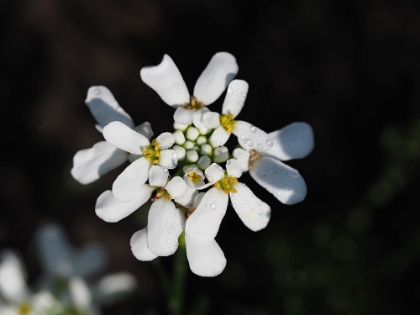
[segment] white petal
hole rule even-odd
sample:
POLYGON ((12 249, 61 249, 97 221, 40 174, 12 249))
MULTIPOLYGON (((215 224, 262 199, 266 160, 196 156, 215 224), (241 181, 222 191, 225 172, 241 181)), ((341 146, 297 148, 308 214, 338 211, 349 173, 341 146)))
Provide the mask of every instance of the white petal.
POLYGON ((71 278, 69 282, 69 292, 72 299, 72 301, 78 308, 85 309, 89 308, 92 301, 92 297, 89 288, 84 280, 80 278, 71 278))
POLYGON ((187 189, 187 185, 183 179, 179 176, 175 176, 168 182, 165 188, 171 196, 173 200, 174 199, 180 198, 186 191, 187 189))
POLYGON ((182 125, 189 125, 192 123, 194 111, 192 110, 181 107, 178 107, 175 112, 173 117, 175 122, 182 125))
POLYGON ((149 184, 150 186, 159 187, 165 187, 166 184, 168 179, 169 173, 168 169, 166 169, 160 166, 154 165, 150 168, 149 173, 149 184))
POLYGON ((199 276, 208 277, 213 277, 219 275, 223 271, 225 267, 227 262, 223 252, 220 247, 215 240, 211 240, 207 242, 202 242, 196 241, 190 238, 186 238, 186 244, 187 256, 189 263, 190 268, 192 272, 199 276))
POLYGON ((166 256, 171 255, 178 249, 178 239, 183 230, 184 221, 182 212, 176 208, 173 202, 165 198, 161 198, 153 202, 149 212, 148 221, 147 239, 149 250, 154 254, 158 256, 166 256))
POLYGON ((179 203, 181 206, 188 207, 192 205, 194 200, 198 193, 199 192, 195 189, 188 187, 187 188, 187 189, 183 195, 175 199, 175 202, 179 203))
POLYGON ((186 156, 186 152, 185 148, 182 147, 177 145, 174 145, 172 148, 175 152, 177 156, 177 159, 181 161, 183 161, 184 160, 186 156))
POLYGON ((197 194, 194 200, 193 205, 194 210, 196 209, 202 200, 205 194, 204 192, 199 192, 201 193, 197 194))
POLYGON ((151 136, 152 138, 154 134, 152 128, 151 129, 151 125, 149 122, 145 122, 133 128, 135 131, 141 134, 146 137, 146 138, 150 140, 151 136))
POLYGON ((148 178, 149 170, 152 165, 150 161, 143 157, 130 164, 121 174, 120 174, 114 182, 112 187, 112 191, 116 199, 122 202, 128 202, 133 200, 138 194, 140 189, 147 180, 148 178))
POLYGON ((73 159, 73 167, 71 171, 72 176, 78 181, 83 184, 88 184, 98 179, 103 175, 124 163, 127 159, 128 154, 105 141, 102 141, 97 143, 91 148, 78 151, 73 159))
POLYGON ((210 129, 214 129, 220 126, 220 122, 219 118, 220 116, 218 113, 214 112, 206 112, 202 117, 202 123, 205 127, 210 129))
POLYGON ((196 209, 188 218, 186 222, 186 239, 191 238, 197 241, 202 241, 206 242, 214 239, 217 234, 219 227, 227 209, 228 201, 228 195, 224 193, 221 189, 214 187, 207 191, 196 209))
POLYGON ((223 146, 221 147, 217 147, 214 151, 213 158, 214 162, 218 163, 222 163, 227 161, 229 158, 229 151, 227 147, 223 146))
POLYGON ((136 155, 129 153, 128 156, 128 161, 131 163, 137 160, 143 156, 140 155, 136 155))
POLYGON ((103 130, 103 135, 106 140, 111 144, 115 146, 120 149, 130 153, 138 155, 142 155, 143 149, 150 144, 149 140, 144 136, 130 128, 120 122, 112 122, 106 126, 103 130))
POLYGON ((222 167, 215 163, 213 163, 205 170, 205 174, 207 179, 210 183, 214 183, 224 178, 225 174, 225 173, 222 167))
POLYGON ((184 180, 188 187, 194 189, 199 189, 203 186, 205 185, 204 181, 203 179, 197 180, 199 181, 193 182, 188 176, 188 174, 185 174, 183 177, 184 180))
POLYGON ((141 69, 140 74, 142 81, 154 90, 155 90, 165 103, 171 106, 175 106, 187 103, 190 101, 190 95, 181 74, 172 59, 168 55, 164 55, 162 62, 156 66, 145 67, 141 69))
POLYGON ((223 104, 222 113, 225 115, 233 114, 235 118, 241 111, 244 105, 248 91, 249 86, 247 82, 242 80, 233 80, 229 85, 225 99, 223 104))
POLYGON ((193 124, 194 124, 196 128, 198 128, 201 134, 206 134, 211 130, 204 126, 202 122, 202 115, 210 111, 207 107, 203 107, 200 109, 196 110, 193 114, 193 124))
POLYGON ((247 227, 253 231, 258 231, 266 227, 270 219, 271 211, 270 206, 256 197, 248 187, 242 183, 238 183, 235 187, 238 193, 230 193, 232 205, 239 217, 247 227))
MULTIPOLYGON (((57 302, 53 295, 50 292, 46 291, 42 291, 37 293, 36 293, 31 296, 31 300, 30 302, 32 307, 35 314, 47 314, 51 309, 57 302)), ((0 313, 0 314, 4 315, 1 312, 0 313)))
POLYGON ((185 142, 186 141, 185 136, 183 132, 179 130, 176 130, 173 134, 176 144, 181 145, 183 145, 185 142))
POLYGON ((241 148, 238 148, 233 151, 233 155, 241 164, 242 172, 247 172, 249 168, 249 163, 250 153, 247 151, 241 148))
POLYGON ((97 285, 98 295, 99 301, 97 301, 103 305, 111 305, 116 302, 121 298, 125 297, 136 289, 138 285, 138 282, 135 276, 127 272, 119 272, 113 274, 107 275, 100 279, 97 285))
POLYGON ((177 165, 178 161, 178 157, 175 151, 173 150, 164 150, 160 151, 159 163, 158 164, 163 167, 169 169, 174 169, 177 165))
POLYGON ((198 100, 206 105, 212 104, 213 102, 217 100, 226 88, 231 80, 235 77, 238 71, 238 66, 235 57, 226 52, 219 52, 213 56, 209 63, 198 79, 194 88, 194 95, 198 100))
POLYGON ((161 134, 156 138, 156 142, 158 143, 160 149, 166 149, 170 147, 175 143, 175 139, 173 135, 171 133, 167 132, 161 134))
POLYGON ((230 132, 229 134, 222 126, 219 126, 212 134, 209 139, 209 141, 213 147, 219 147, 224 145, 228 140, 230 136, 230 132))
POLYGON ((35 236, 36 244, 43 268, 45 272, 52 275, 70 276, 73 272, 73 265, 72 261, 74 253, 72 246, 69 243, 64 231, 58 226, 54 224, 45 224, 38 229, 35 236))
POLYGON ((293 159, 298 159, 306 157, 314 148, 314 137, 312 129, 308 124, 301 122, 295 122, 279 130, 270 133, 269 135, 272 142, 272 148, 263 154, 269 156, 285 161, 293 159))
POLYGON ((145 184, 139 188, 139 192, 135 199, 129 202, 124 203, 117 200, 114 196, 110 190, 106 191, 100 195, 96 202, 95 211, 98 217, 107 222, 112 223, 118 222, 128 216, 140 207, 149 200, 154 189, 155 188, 145 184))
POLYGON ((130 127, 135 126, 130 116, 121 108, 111 92, 107 88, 103 86, 94 86, 89 88, 86 100, 85 101, 89 108, 92 114, 95 118, 98 123, 100 128, 104 128, 108 123, 115 121, 119 121, 124 124, 130 127))
POLYGON ((150 261, 156 258, 157 256, 155 255, 149 250, 147 242, 147 227, 143 229, 138 231, 134 234, 133 235, 130 241, 130 244, 133 255, 139 260, 144 261, 150 261))
POLYGON ((256 182, 271 193, 280 201, 285 204, 290 205, 300 202, 305 198, 307 190, 305 182, 297 170, 294 169, 277 160, 270 157, 262 157, 254 162, 252 169, 250 170, 250 174, 256 182))
POLYGON ((23 267, 21 262, 17 255, 16 255, 11 251, 6 250, 1 253, 0 258, 0 295, 4 297, 7 301, 14 302, 20 302, 26 297, 28 292, 27 289, 23 267))
POLYGON ((100 244, 91 243, 83 246, 82 249, 77 252, 75 261, 74 270, 74 274, 83 278, 91 276, 97 274, 105 268, 107 263, 107 255, 104 247, 100 244))
POLYGON ((267 133, 260 129, 246 122, 242 121, 236 121, 236 124, 232 131, 232 133, 238 137, 238 141, 241 146, 248 151, 253 150, 257 150, 258 152, 262 152, 266 151, 270 149, 272 144, 271 140, 267 133))
POLYGON ((233 177, 240 178, 242 174, 242 168, 240 162, 236 159, 229 159, 226 163, 226 168, 228 175, 233 177))

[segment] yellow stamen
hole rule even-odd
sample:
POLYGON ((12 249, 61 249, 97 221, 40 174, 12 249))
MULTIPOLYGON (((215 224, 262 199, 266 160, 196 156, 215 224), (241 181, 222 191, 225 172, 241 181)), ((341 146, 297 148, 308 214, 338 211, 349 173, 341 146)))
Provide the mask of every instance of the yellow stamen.
POLYGON ((29 315, 31 312, 31 308, 29 304, 25 302, 23 303, 21 303, 18 307, 18 314, 21 315, 29 315))
POLYGON ((169 200, 173 199, 172 198, 170 194, 169 194, 165 188, 161 188, 156 194, 154 198, 152 198, 152 201, 154 201, 163 197, 165 197, 169 200))
POLYGON ((222 179, 214 184, 214 187, 221 189, 227 194, 230 193, 235 193, 238 191, 232 186, 238 183, 238 181, 236 177, 231 177, 227 176, 222 179))
POLYGON ((189 179, 193 182, 199 182, 201 178, 202 177, 198 174, 194 172, 192 172, 187 175, 189 179))
POLYGON ((152 144, 148 146, 142 151, 143 155, 147 160, 151 160, 153 164, 157 164, 159 163, 160 151, 158 143, 157 144, 156 140, 154 140, 150 143, 152 144))
POLYGON ((260 158, 261 158, 261 155, 254 150, 252 150, 248 153, 250 153, 249 163, 249 167, 248 165, 249 170, 252 169, 253 165, 254 162, 260 158))
POLYGON ((236 124, 236 120, 235 122, 233 113, 228 115, 223 115, 219 116, 220 125, 229 133, 233 132, 232 131, 232 130, 236 124))
POLYGON ((203 103, 198 101, 194 96, 192 96, 190 102, 182 105, 180 106, 183 108, 195 111, 196 110, 201 108, 205 106, 204 105, 203 103))

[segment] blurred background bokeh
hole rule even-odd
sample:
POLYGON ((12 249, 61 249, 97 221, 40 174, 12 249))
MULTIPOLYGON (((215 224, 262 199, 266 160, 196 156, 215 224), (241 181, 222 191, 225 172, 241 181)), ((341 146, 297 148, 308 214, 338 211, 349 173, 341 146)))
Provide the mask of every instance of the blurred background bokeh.
MULTIPOLYGON (((73 156, 78 150, 90 147, 102 138, 84 101, 88 88, 93 85, 106 85, 137 125, 149 120, 156 134, 172 130, 173 110, 163 103, 156 93, 140 80, 139 71, 144 66, 158 64, 165 53, 171 55, 190 89, 214 53, 226 50, 236 56, 239 66, 238 78, 248 81, 250 88, 246 104, 239 118, 271 132, 297 120, 312 125, 315 135, 315 150, 306 159, 288 162, 302 174, 308 186, 308 195, 301 204, 284 206, 244 174, 244 180, 259 197, 272 206, 272 218, 267 228, 257 233, 248 230, 230 207, 217 237, 228 261, 225 271, 217 278, 201 278, 188 271, 186 298, 187 314, 303 315, 308 314, 418 314, 420 245, 420 222, 417 214, 420 201, 420 7, 413 1, 275 1, 261 0, 252 2, 216 0, 0 0, 0 99, 2 114, 0 249, 11 248, 21 252, 31 284, 39 276, 40 267, 33 241, 34 232, 42 222, 54 222, 63 226, 74 245, 99 240, 109 252, 108 272, 126 270, 137 276, 138 290, 127 299, 103 309, 103 314, 165 314, 164 295, 155 264, 137 261, 130 251, 129 240, 133 233, 145 225, 147 212, 138 212, 116 224, 106 223, 96 217, 94 210, 96 198, 111 186, 121 167, 92 184, 83 187, 70 176, 73 156)), ((173 257, 159 259, 162 266, 171 272, 173 257)), ((212 111, 221 109, 222 97, 212 107, 212 111)))

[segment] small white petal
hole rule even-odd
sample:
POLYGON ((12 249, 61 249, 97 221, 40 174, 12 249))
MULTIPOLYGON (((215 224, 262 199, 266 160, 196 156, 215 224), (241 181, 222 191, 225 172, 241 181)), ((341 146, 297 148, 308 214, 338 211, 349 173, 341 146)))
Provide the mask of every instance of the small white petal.
POLYGON ((149 173, 149 184, 150 186, 159 187, 165 187, 166 184, 168 179, 169 173, 168 169, 166 169, 160 166, 154 165, 150 168, 149 173))
POLYGON ((192 123, 193 117, 193 110, 187 109, 182 107, 178 107, 175 112, 173 117, 175 122, 182 125, 189 125, 192 123))
POLYGON ((182 212, 176 208, 173 202, 163 197, 153 202, 148 215, 147 239, 149 250, 154 254, 158 256, 166 256, 171 255, 178 249, 178 239, 183 230, 184 221, 182 212))
POLYGON ((199 158, 198 154, 195 150, 191 150, 186 152, 186 158, 187 162, 192 163, 193 163, 197 162, 199 158))
POLYGON ((129 202, 124 203, 117 200, 114 196, 110 190, 106 191, 100 195, 96 202, 95 211, 98 217, 107 222, 112 223, 118 222, 128 216, 140 207, 149 200, 154 189, 155 188, 145 184, 140 187, 138 194, 135 199, 129 202))
POLYGON ((189 125, 180 124, 175 121, 174 120, 173 126, 175 130, 179 130, 183 132, 184 131, 188 128, 189 125))
POLYGON ((176 168, 178 161, 178 157, 175 150, 163 150, 161 151, 160 152, 159 160, 158 164, 163 167, 168 169, 172 169, 176 168))
POLYGON ((210 183, 214 183, 224 178, 225 174, 223 168, 219 165, 215 163, 213 163, 205 170, 205 174, 207 179, 210 183))
POLYGON ((78 181, 83 184, 88 184, 93 182, 100 178, 103 175, 124 163, 127 159, 128 154, 105 141, 102 141, 97 143, 91 148, 78 151, 73 159, 73 167, 71 171, 72 176, 78 181))
POLYGON ((81 309, 87 309, 89 308, 92 301, 92 297, 89 288, 85 282, 82 278, 76 277, 78 278, 71 278, 69 282, 69 286, 68 287, 71 298, 74 305, 81 309))
POLYGON ((211 159, 207 156, 202 156, 197 162, 198 167, 203 170, 204 170, 209 167, 211 163, 211 159))
POLYGON ((220 118, 219 120, 220 115, 218 113, 214 112, 206 112, 202 117, 202 123, 206 128, 213 129, 218 128, 220 125, 220 118))
POLYGON ((163 133, 156 138, 156 142, 158 143, 160 149, 166 149, 170 147, 175 143, 175 139, 173 135, 171 133, 167 132, 166 132, 164 133, 163 133))
POLYGON ((229 158, 229 152, 227 147, 223 146, 221 147, 219 147, 214 150, 214 162, 218 163, 222 163, 227 161, 229 158))
POLYGON ((212 154, 213 150, 211 145, 209 144, 203 144, 201 147, 201 148, 200 152, 202 156, 208 156, 212 154))
POLYGON ((173 200, 174 199, 180 198, 186 191, 187 189, 187 185, 183 179, 179 176, 175 176, 168 182, 165 188, 171 196, 173 200))
POLYGON ((233 80, 229 85, 225 99, 223 104, 222 113, 225 115, 233 114, 235 118, 241 111, 244 105, 248 91, 249 86, 247 82, 242 80, 233 80))
POLYGON ((190 268, 192 272, 199 276, 206 277, 214 277, 222 273, 225 267, 227 262, 223 252, 220 247, 215 240, 211 240, 207 242, 199 242, 187 237, 186 240, 186 244, 187 256, 189 263, 190 268))
POLYGON ((298 159, 306 157, 314 148, 314 135, 311 126, 302 122, 295 122, 279 130, 269 133, 270 138, 272 141, 272 148, 264 153, 264 155, 273 157, 285 161, 293 159, 298 159))
POLYGON ((202 122, 202 115, 210 111, 207 107, 202 107, 202 108, 195 111, 193 115, 193 124, 194 124, 196 128, 198 128, 201 134, 206 134, 211 130, 204 126, 202 122))
POLYGON ((263 152, 268 150, 271 148, 270 143, 271 140, 267 133, 260 129, 246 122, 242 121, 236 121, 236 124, 231 132, 238 137, 238 141, 241 146, 248 151, 252 150, 256 150, 259 152, 263 152))
POLYGON ((113 274, 107 275, 100 279, 96 287, 97 291, 97 295, 98 301, 101 305, 111 305, 116 302, 121 298, 125 297, 136 289, 138 284, 137 278, 133 275, 127 272, 119 272, 113 274))
POLYGON ((176 130, 173 134, 176 144, 181 145, 183 145, 186 140, 183 132, 179 130, 176 130))
POLYGON ((152 138, 154 134, 152 128, 151 129, 151 125, 149 122, 145 122, 133 128, 135 131, 139 133, 145 137, 150 140, 151 136, 152 138))
POLYGON ((198 100, 206 105, 212 104, 213 102, 217 100, 226 88, 231 80, 235 77, 238 71, 238 66, 234 56, 226 52, 219 52, 214 55, 207 66, 198 79, 194 88, 194 95, 198 100))
POLYGON ((235 184, 236 193, 230 193, 231 202, 234 209, 240 218, 247 227, 253 231, 258 231, 266 227, 270 219, 271 209, 269 205, 262 201, 252 193, 252 191, 245 185, 241 183, 235 184))
POLYGON ((228 175, 233 177, 240 178, 242 174, 242 168, 240 162, 236 159, 229 159, 226 163, 226 168, 228 175))
MULTIPOLYGON (((32 307, 35 314, 47 314, 51 309, 57 302, 53 295, 50 292, 46 291, 42 291, 31 295, 30 303, 32 307)), ((1 312, 0 310, 0 314, 3 315, 1 312)), ((14 315, 17 313, 13 313, 14 315)))
POLYGON ((103 86, 94 86, 88 89, 87 97, 85 101, 89 108, 92 114, 95 118, 98 123, 100 128, 104 128, 108 123, 115 121, 119 121, 124 124, 130 127, 135 126, 130 116, 121 108, 111 92, 107 88, 103 86))
POLYGON ((188 207, 192 205, 195 198, 198 193, 199 192, 195 189, 188 187, 187 188, 187 189, 183 195, 175 199, 175 202, 179 203, 181 206, 188 207))
POLYGON ((198 137, 200 134, 198 129, 192 126, 188 128, 186 132, 186 137, 188 140, 195 141, 198 137))
POLYGON ((83 278, 92 276, 97 274, 105 268, 107 263, 107 255, 104 247, 101 244, 91 243, 90 244, 86 244, 79 250, 77 252, 75 256, 74 267, 74 274, 83 278))
POLYGON ((5 250, 0 255, 0 295, 4 297, 8 301, 18 303, 22 301, 27 296, 28 292, 25 279, 25 276, 22 264, 18 256, 11 251, 5 250))
POLYGON ((149 250, 147 242, 147 227, 143 229, 138 231, 134 234, 133 235, 130 241, 130 244, 133 255, 139 260, 144 261, 150 261, 156 258, 157 256, 155 255, 149 250))
POLYGON ((156 66, 145 67, 141 69, 140 74, 142 81, 158 93, 164 102, 171 106, 175 106, 187 103, 190 101, 190 95, 181 74, 173 61, 168 55, 164 55, 162 62, 156 66))
POLYGON ((128 202, 133 200, 138 194, 139 190, 147 180, 150 167, 152 166, 151 162, 142 157, 129 165, 117 178, 114 182, 112 187, 112 191, 116 199, 122 202, 128 202))
POLYGON ((120 149, 130 153, 138 155, 142 155, 143 149, 150 144, 149 140, 144 136, 130 128, 120 122, 112 122, 105 126, 103 130, 103 135, 106 140, 111 144, 115 146, 120 149))
POLYGON ((200 146, 206 143, 207 143, 207 137, 203 135, 199 136, 196 140, 196 145, 200 146))
POLYGON ((175 145, 171 148, 174 150, 177 155, 177 157, 179 161, 183 161, 184 160, 186 155, 186 151, 183 147, 176 145, 175 145))
POLYGON ((250 153, 247 151, 241 148, 238 148, 233 151, 233 155, 241 164, 242 172, 247 172, 249 168, 249 163, 250 153))
POLYGON ((305 198, 307 190, 305 182, 297 170, 294 169, 277 160, 270 157, 262 157, 255 161, 251 170, 250 169, 250 174, 255 181, 275 196, 280 201, 285 204, 290 205, 300 202, 305 198))
POLYGON ((203 242, 207 242, 215 238, 219 229, 222 220, 226 211, 228 203, 228 195, 224 193, 221 189, 214 187, 207 191, 196 209, 188 218, 186 222, 186 239, 191 238, 197 241, 203 242))
POLYGON ((228 140, 230 136, 230 132, 229 134, 222 126, 219 126, 212 134, 209 139, 209 141, 213 147, 219 147, 224 145, 228 140))

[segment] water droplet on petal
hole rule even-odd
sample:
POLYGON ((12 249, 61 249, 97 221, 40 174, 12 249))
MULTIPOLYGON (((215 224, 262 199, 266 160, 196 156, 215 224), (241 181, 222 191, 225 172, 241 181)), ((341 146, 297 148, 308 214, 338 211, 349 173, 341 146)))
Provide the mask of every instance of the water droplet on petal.
POLYGON ((213 260, 210 262, 213 264, 215 264, 215 261, 213 260))
POLYGON ((203 223, 200 222, 197 224, 201 225, 203 223))
POLYGON ((228 88, 227 92, 228 94, 232 94, 233 92, 231 88, 228 88))
POLYGON ((172 156, 172 157, 174 160, 178 160, 178 157, 176 153, 175 152, 172 156))
POLYGON ((261 210, 257 212, 259 213, 257 214, 262 215, 263 212, 261 210))
POLYGON ((231 164, 231 160, 229 160, 225 163, 228 165, 230 165, 231 164))
POLYGON ((95 94, 98 95, 100 94, 100 89, 96 88, 94 91, 95 94))
POLYGON ((252 146, 253 145, 252 141, 248 140, 247 139, 246 143, 248 146, 252 146))
POLYGON ((191 233, 187 232, 187 236, 191 235, 189 234, 191 233))
POLYGON ((244 137, 246 136, 242 135, 239 137, 243 140, 246 138, 244 137))
POLYGON ((221 144, 221 142, 219 141, 215 143, 217 144, 215 145, 220 146, 221 144))
POLYGON ((167 173, 168 173, 168 169, 166 168, 164 168, 164 172, 167 173))
POLYGON ((257 205, 260 206, 261 206, 261 202, 258 202, 257 205))
POLYGON ((274 143, 270 140, 267 140, 267 145, 271 147, 273 144, 274 143))
POLYGON ((165 77, 162 79, 165 81, 167 81, 167 78, 165 77))
POLYGON ((211 211, 212 210, 216 210, 217 209, 217 205, 214 203, 213 202, 210 206, 211 211))
POLYGON ((256 127, 255 126, 251 126, 250 128, 251 132, 255 133, 256 131, 256 127))
POLYGON ((209 221, 212 222, 213 222, 213 219, 210 218, 209 221))

